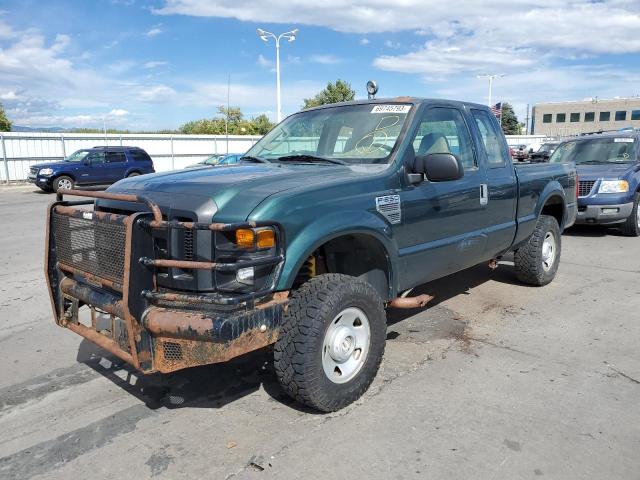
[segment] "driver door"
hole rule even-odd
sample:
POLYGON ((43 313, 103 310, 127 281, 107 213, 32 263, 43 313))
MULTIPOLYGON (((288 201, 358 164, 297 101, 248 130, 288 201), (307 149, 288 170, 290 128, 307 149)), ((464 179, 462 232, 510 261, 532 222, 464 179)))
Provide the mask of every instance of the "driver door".
POLYGON ((469 128, 462 110, 448 106, 429 106, 421 115, 412 143, 416 155, 426 155, 434 153, 451 153, 461 160, 464 170, 464 176, 457 180, 438 182, 432 182, 427 179, 416 185, 409 185, 400 192, 403 223, 396 229, 401 268, 401 290, 456 272, 481 262, 486 246, 482 192, 486 185, 486 173, 483 164, 479 164, 469 128))

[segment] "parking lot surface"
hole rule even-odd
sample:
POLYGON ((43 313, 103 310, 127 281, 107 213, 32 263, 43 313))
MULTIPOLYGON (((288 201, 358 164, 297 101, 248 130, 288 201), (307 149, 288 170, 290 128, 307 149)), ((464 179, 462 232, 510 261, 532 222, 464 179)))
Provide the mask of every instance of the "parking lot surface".
POLYGON ((73 333, 54 325, 43 274, 45 208, 55 197, 26 187, 0 188, 0 348, 3 364, 0 373, 0 478, 168 478, 278 478, 467 479, 588 478, 639 479, 640 417, 638 402, 640 391, 640 241, 603 228, 576 228, 564 235, 559 273, 552 285, 540 289, 517 284, 508 258, 494 271, 481 265, 418 289, 437 298, 423 311, 389 311, 387 352, 375 383, 360 401, 335 414, 318 414, 294 404, 281 392, 271 368, 269 351, 259 351, 226 364, 197 368, 168 375, 142 376, 73 333))

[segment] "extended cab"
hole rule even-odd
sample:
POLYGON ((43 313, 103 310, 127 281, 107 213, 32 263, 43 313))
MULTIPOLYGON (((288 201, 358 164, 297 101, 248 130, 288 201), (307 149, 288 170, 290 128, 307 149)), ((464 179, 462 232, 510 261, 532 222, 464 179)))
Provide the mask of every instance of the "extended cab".
POLYGON ((559 146, 550 158, 551 163, 575 162, 579 178, 578 214, 576 224, 598 224, 619 227, 626 236, 640 236, 640 132, 633 130, 629 131, 586 135, 566 141, 559 146))
POLYGON ((267 134, 234 166, 167 173, 123 180, 104 192, 58 191, 58 201, 49 208, 46 271, 56 323, 85 337, 144 372, 167 372, 226 360, 273 343, 275 371, 285 391, 299 401, 322 411, 334 411, 356 400, 370 386, 382 359, 386 335, 385 307, 423 307, 430 299, 429 295, 411 296, 411 288, 486 261, 492 264, 506 252, 514 252, 516 277, 527 284, 541 286, 554 279, 560 258, 562 230, 574 223, 576 212, 576 173, 574 164, 513 165, 500 126, 486 105, 405 97, 322 106, 293 114, 267 134), (63 201, 69 195, 91 198, 82 202, 63 201))
POLYGON ((60 189, 72 189, 76 186, 105 185, 111 184, 124 178, 155 172, 151 157, 142 149, 137 147, 100 146, 87 149, 78 150, 61 161, 32 165, 27 180, 45 191, 56 191, 60 189))

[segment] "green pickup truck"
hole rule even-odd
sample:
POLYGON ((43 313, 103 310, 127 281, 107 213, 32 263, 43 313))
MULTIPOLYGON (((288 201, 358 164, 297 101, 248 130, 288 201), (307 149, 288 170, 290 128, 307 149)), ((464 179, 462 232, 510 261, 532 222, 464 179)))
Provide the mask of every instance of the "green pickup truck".
POLYGON ((541 286, 554 279, 560 258, 562 231, 576 219, 576 166, 562 163, 514 166, 498 122, 486 106, 463 102, 402 97, 321 106, 291 115, 255 144, 238 165, 153 174, 122 180, 101 193, 62 189, 49 209, 45 269, 56 323, 81 335, 145 373, 169 372, 193 366, 221 362, 273 344, 275 371, 284 390, 295 399, 320 411, 335 411, 353 402, 367 390, 378 370, 385 349, 387 307, 420 308, 430 300, 428 295, 411 297, 412 288, 483 262, 494 262, 507 252, 514 252, 516 277, 524 283, 541 286))

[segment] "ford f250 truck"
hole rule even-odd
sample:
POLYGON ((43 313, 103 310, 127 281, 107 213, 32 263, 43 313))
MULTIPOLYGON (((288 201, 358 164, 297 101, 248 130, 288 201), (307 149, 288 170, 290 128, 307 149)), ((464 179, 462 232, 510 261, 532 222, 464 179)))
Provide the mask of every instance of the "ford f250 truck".
POLYGON ((122 180, 104 192, 58 191, 58 201, 49 206, 45 270, 56 323, 81 335, 145 373, 166 372, 223 361, 273 344, 275 372, 284 390, 296 400, 321 411, 334 411, 351 403, 366 391, 378 371, 386 343, 385 307, 423 307, 430 299, 429 295, 409 296, 416 286, 484 262, 493 263, 507 252, 514 252, 515 274, 523 282, 541 287, 555 277, 561 251, 561 234, 576 218, 576 173, 574 164, 513 165, 498 122, 486 106, 462 102, 402 97, 322 106, 291 115, 254 145, 236 166, 163 173, 122 180), (69 202, 70 196, 87 198, 69 202))

